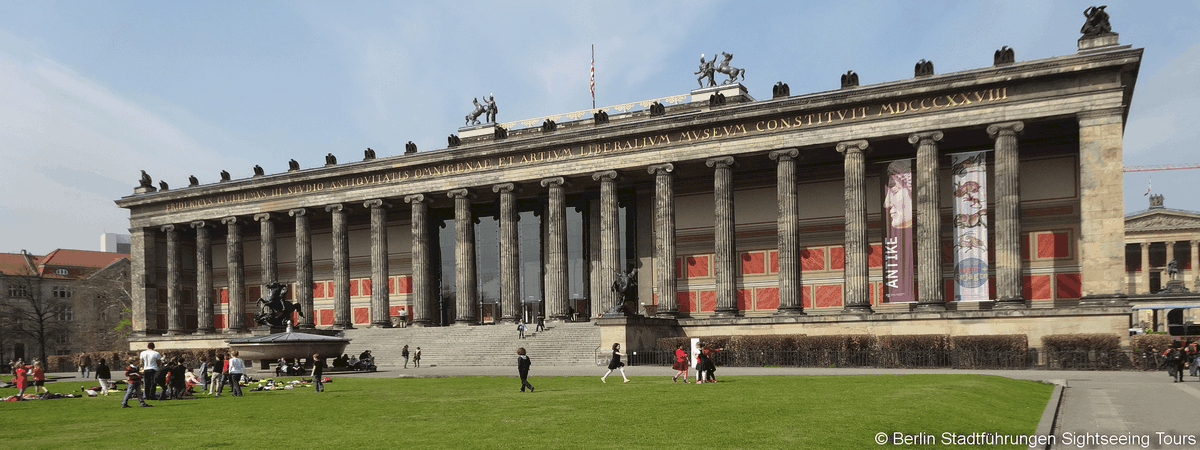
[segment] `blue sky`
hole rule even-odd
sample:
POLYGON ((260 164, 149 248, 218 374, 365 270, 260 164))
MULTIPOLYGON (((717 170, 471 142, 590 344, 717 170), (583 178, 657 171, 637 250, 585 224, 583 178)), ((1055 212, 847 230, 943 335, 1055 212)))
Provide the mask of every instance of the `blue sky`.
MULTIPOLYGON (((473 98, 494 92, 503 122, 591 108, 587 71, 592 43, 596 49, 598 107, 686 93, 695 86, 694 72, 700 53, 733 52, 735 66, 747 69, 746 85, 757 99, 769 98, 773 83, 787 81, 793 95, 837 89, 840 74, 855 69, 863 85, 910 78, 917 59, 933 60, 938 74, 989 66, 995 48, 1013 46, 1018 61, 1075 53, 1086 1, 723 2, 719 1, 487 2, 290 2, 0 1, 0 193, 0 252, 30 251, 41 255, 56 248, 99 249, 100 232, 128 232, 128 213, 112 201, 131 194, 142 169, 175 187, 186 186, 190 174, 209 184, 225 169, 235 178, 249 177, 256 163, 270 173, 282 172, 293 157, 305 168, 323 164, 326 152, 353 161, 369 146, 381 156, 400 154, 411 139, 422 151, 441 148, 462 123, 473 98)), ((1126 165, 1200 163, 1192 117, 1200 96, 1200 2, 1109 2, 1107 10, 1121 43, 1146 48, 1126 131, 1124 151, 1126 165)), ((1181 194, 1200 178, 1200 169, 1126 174, 1126 211, 1144 210, 1146 185, 1152 176, 1155 192, 1166 194, 1168 207, 1200 211, 1200 197, 1181 194)))

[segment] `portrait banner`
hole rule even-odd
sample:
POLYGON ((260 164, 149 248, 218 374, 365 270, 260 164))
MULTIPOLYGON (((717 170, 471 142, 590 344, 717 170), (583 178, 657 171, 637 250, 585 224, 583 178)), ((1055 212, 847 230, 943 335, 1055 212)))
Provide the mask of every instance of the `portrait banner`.
POLYGON ((976 301, 989 300, 989 282, 987 220, 987 191, 986 151, 955 154, 951 155, 952 167, 954 237, 955 287, 954 300, 976 301))
POLYGON ((883 262, 884 303, 904 303, 916 301, 914 275, 914 260, 913 219, 912 160, 900 160, 889 163, 884 171, 882 180, 884 223, 883 262))

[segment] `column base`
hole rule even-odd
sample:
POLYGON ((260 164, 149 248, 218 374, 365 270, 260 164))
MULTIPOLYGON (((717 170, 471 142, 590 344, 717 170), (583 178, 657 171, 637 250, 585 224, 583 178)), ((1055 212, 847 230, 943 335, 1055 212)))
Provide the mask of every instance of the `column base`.
POLYGON ((355 327, 351 324, 334 324, 329 327, 329 329, 338 330, 345 330, 354 329, 355 327))
POLYGON ((847 306, 842 310, 843 314, 870 314, 874 313, 872 307, 868 304, 864 304, 862 305, 855 305, 847 306))
POLYGON ((553 315, 547 318, 547 319, 551 321, 564 322, 568 322, 570 318, 569 315, 563 314, 561 315, 553 315))
POLYGON ((714 311, 713 317, 718 318, 730 318, 738 316, 738 310, 734 309, 722 309, 714 311))
POLYGON ((940 302, 919 302, 912 307, 912 311, 925 312, 940 312, 946 310, 946 305, 944 301, 940 302))
POLYGON ((796 306, 792 307, 780 307, 774 315, 779 316, 802 316, 807 315, 804 311, 802 306, 796 306))
POLYGON ((1023 309, 1028 307, 1025 300, 1020 297, 1009 297, 997 299, 994 305, 994 309, 1023 309))
POLYGON ((215 330, 211 329, 199 329, 193 333, 191 334, 193 335, 200 336, 204 335, 213 334, 215 330))
POLYGON ((654 317, 665 319, 675 319, 679 317, 679 311, 657 311, 654 317))
POLYGON ((504 316, 499 319, 499 323, 510 323, 515 325, 520 322, 522 318, 519 316, 504 316))
POLYGON ((1090 307, 1118 307, 1129 306, 1126 294, 1104 294, 1102 295, 1090 295, 1082 297, 1079 302, 1079 306, 1090 307))
POLYGON ((477 321, 470 319, 457 319, 451 324, 454 326, 471 326, 478 325, 477 321))
POLYGON ((393 328, 392 324, 389 319, 389 321, 385 322, 381 322, 371 323, 368 328, 393 328))
POLYGON ((170 330, 166 332, 164 336, 179 336, 187 334, 182 330, 170 330))
POLYGON ((301 329, 314 329, 316 328, 315 324, 303 324, 303 323, 298 325, 294 328, 301 329))
POLYGON ((439 325, 434 324, 429 320, 414 320, 409 326, 416 327, 435 327, 439 325))

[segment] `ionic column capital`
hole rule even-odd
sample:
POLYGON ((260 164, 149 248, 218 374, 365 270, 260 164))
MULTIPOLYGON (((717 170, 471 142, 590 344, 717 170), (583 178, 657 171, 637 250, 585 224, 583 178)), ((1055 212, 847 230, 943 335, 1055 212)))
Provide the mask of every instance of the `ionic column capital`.
POLYGON ((345 207, 342 203, 333 204, 327 205, 324 208, 326 212, 335 213, 340 213, 344 211, 345 207))
POLYGON ((195 229, 206 228, 210 228, 211 226, 208 222, 203 220, 198 220, 200 221, 194 221, 190 222, 190 226, 195 229))
POLYGON ((289 216, 296 217, 305 216, 308 211, 308 209, 304 208, 297 208, 295 209, 290 209, 288 212, 289 216))
POLYGON ((428 197, 424 194, 412 194, 404 197, 404 201, 411 204, 424 203, 428 203, 432 201, 428 197))
POLYGON ((453 199, 469 199, 473 197, 470 191, 464 188, 465 189, 459 189, 451 190, 447 192, 447 197, 453 199))
POLYGON ((225 225, 229 225, 238 224, 240 223, 237 217, 235 216, 229 216, 231 217, 227 217, 220 219, 221 223, 225 225))
POLYGON ((799 155, 798 149, 792 148, 784 149, 771 151, 768 156, 772 160, 791 160, 798 159, 799 155))
POLYGON ((391 204, 383 202, 383 199, 369 199, 371 200, 366 200, 363 204, 364 207, 372 209, 379 208, 390 208, 391 204))
POLYGON ((176 230, 176 225, 172 224, 165 224, 167 225, 162 225, 160 228, 161 231, 169 233, 171 232, 175 232, 176 230))
POLYGON ((519 191, 520 189, 519 185, 512 183, 503 183, 492 186, 492 191, 495 193, 514 193, 519 191))
POLYGON ((987 127, 987 132, 990 138, 994 139, 1003 135, 1015 135, 1021 133, 1024 129, 1024 123, 1021 121, 1013 121, 1011 122, 1006 122, 994 124, 987 127))
POLYGON ((864 153, 869 149, 869 142, 866 140, 854 140, 850 141, 839 142, 836 146, 836 150, 846 156, 864 153))
POLYGON ((560 188, 565 187, 569 184, 564 177, 552 177, 550 178, 543 179, 539 182, 541 186, 547 188, 552 188, 556 187, 560 188))
POLYGON ((908 139, 909 143, 915 146, 919 146, 924 142, 932 141, 937 142, 942 140, 944 136, 943 132, 939 131, 932 131, 928 132, 924 132, 911 134, 908 139))
POLYGON ((727 168, 731 167, 735 165, 735 159, 731 156, 723 156, 719 157, 710 158, 706 160, 706 166, 714 168, 727 168))
POLYGON ((253 215, 253 219, 258 222, 265 222, 273 220, 271 213, 260 213, 253 215))
POLYGON ((1141 242, 1140 245, 1142 249, 1148 249, 1152 243, 1150 242, 1141 242))
POLYGON ((1173 247, 1176 242, 1174 241, 1165 241, 1165 244, 1168 249, 1173 247))
POLYGON ((1200 247, 1200 240, 1193 240, 1189 241, 1190 244, 1193 248, 1200 247))
POLYGON ((674 171, 675 167, 673 163, 665 163, 661 164, 651 165, 647 167, 648 174, 658 175, 660 172, 665 173, 670 173, 674 171))
POLYGON ((614 170, 604 171, 596 172, 592 174, 592 179, 595 181, 617 181, 620 177, 619 173, 614 170))

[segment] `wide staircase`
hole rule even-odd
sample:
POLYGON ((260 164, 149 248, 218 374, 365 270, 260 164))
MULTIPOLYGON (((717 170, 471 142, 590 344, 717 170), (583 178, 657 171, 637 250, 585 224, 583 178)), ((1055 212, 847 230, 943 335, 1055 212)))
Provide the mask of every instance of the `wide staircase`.
POLYGON ((600 340, 600 329, 590 322, 574 323, 550 323, 542 332, 533 332, 534 327, 530 326, 525 339, 519 339, 515 324, 468 326, 389 328, 358 328, 345 331, 345 337, 352 339, 345 352, 355 357, 365 350, 371 350, 380 368, 402 367, 402 347, 408 344, 410 353, 409 367, 412 367, 411 356, 419 346, 422 351, 422 366, 506 366, 515 364, 517 348, 524 347, 536 365, 551 366, 578 365, 594 365, 600 340))

